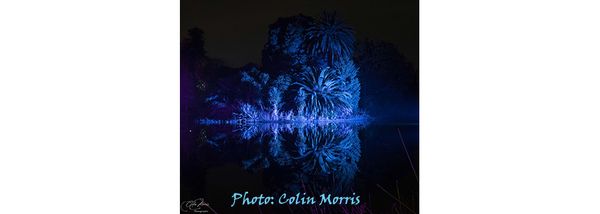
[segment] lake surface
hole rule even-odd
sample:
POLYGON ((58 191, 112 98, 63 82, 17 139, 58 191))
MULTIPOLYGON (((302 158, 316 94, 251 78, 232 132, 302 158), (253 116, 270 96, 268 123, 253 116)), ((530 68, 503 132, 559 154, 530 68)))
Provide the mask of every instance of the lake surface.
POLYGON ((216 213, 418 213, 419 129, 417 124, 372 123, 368 124, 336 123, 322 124, 285 124, 269 123, 246 125, 205 125, 190 123, 192 125, 182 125, 181 136, 181 201, 203 198, 216 213), (289 195, 304 194, 315 197, 318 203, 320 194, 332 194, 332 196, 360 196, 360 205, 354 205, 258 205, 243 206, 239 202, 231 208, 233 194, 247 192, 252 196, 275 196, 275 201, 283 194, 289 195))

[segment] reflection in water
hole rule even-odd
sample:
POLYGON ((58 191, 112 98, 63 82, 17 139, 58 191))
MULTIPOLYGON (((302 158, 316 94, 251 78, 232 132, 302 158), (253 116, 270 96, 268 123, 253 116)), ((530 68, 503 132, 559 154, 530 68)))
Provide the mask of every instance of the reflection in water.
MULTIPOLYGON (((239 125, 233 129, 234 136, 217 131, 209 136, 203 132, 201 139, 214 149, 225 154, 242 154, 239 160, 243 168, 253 172, 262 171, 274 191, 281 192, 309 192, 313 191, 318 192, 326 191, 330 193, 346 193, 351 192, 353 180, 358 170, 357 165, 361 155, 360 140, 358 136, 358 126, 353 124, 331 124, 262 123, 239 125), (227 147, 221 144, 233 141, 237 141, 241 143, 253 146, 259 149, 252 149, 237 146, 227 147), (222 148, 237 149, 239 151, 229 151, 222 148)), ((206 126, 207 130, 215 127, 206 126)))

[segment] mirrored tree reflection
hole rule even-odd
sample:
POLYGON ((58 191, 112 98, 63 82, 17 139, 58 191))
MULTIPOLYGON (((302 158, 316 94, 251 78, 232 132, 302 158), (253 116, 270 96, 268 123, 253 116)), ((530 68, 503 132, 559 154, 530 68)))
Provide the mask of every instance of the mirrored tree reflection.
POLYGON ((361 155, 360 140, 358 136, 358 125, 334 123, 325 124, 305 123, 257 123, 253 124, 236 125, 232 130, 234 140, 224 140, 223 135, 218 132, 208 135, 205 140, 211 148, 230 154, 240 154, 239 160, 243 168, 249 171, 254 172, 261 170, 265 173, 265 179, 274 184, 275 191, 321 191, 326 190, 332 193, 340 193, 349 191, 352 186, 352 182, 358 170, 357 165, 361 155), (233 141, 246 146, 228 146, 224 145, 233 141), (222 150, 222 148, 239 149, 235 151, 222 150))

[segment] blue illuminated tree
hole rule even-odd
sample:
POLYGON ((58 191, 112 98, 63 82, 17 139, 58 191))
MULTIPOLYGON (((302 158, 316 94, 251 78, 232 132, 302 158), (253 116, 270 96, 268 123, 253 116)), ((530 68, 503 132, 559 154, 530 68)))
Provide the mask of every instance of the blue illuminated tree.
POLYGON ((352 112, 356 112, 358 109, 360 97, 360 93, 361 85, 359 81, 358 74, 359 70, 352 60, 346 60, 333 66, 333 70, 338 77, 341 82, 341 90, 348 92, 351 96, 349 102, 352 112))
POLYGON ((277 118, 281 112, 284 103, 283 101, 284 97, 283 97, 285 92, 289 87, 291 83, 291 78, 287 75, 283 74, 276 78, 271 85, 268 92, 267 97, 272 116, 277 118))
POLYGON ((331 63, 351 58, 354 50, 354 45, 355 39, 353 30, 337 17, 335 13, 330 13, 324 12, 319 19, 311 24, 307 30, 305 47, 310 54, 316 57, 323 57, 331 63))
POLYGON ((302 105, 302 109, 306 116, 310 118, 323 118, 333 119, 346 117, 357 111, 360 97, 360 84, 356 76, 358 70, 351 61, 346 61, 345 63, 336 65, 335 67, 314 67, 310 66, 306 67, 304 71, 298 75, 294 84, 298 86, 298 93, 296 101, 299 105, 302 105))

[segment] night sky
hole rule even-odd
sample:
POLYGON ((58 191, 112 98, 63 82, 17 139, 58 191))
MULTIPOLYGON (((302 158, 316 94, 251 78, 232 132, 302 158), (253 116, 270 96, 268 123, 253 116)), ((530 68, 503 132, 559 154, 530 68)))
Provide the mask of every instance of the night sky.
POLYGON ((206 48, 208 56, 224 60, 227 65, 238 67, 251 62, 260 64, 261 51, 267 39, 268 25, 275 22, 279 17, 287 17, 301 13, 305 15, 316 17, 324 10, 335 10, 342 19, 355 30, 356 35, 359 40, 366 38, 387 41, 395 44, 418 69, 418 0, 392 0, 378 1, 374 0, 346 1, 317 0, 303 1, 269 0, 236 1, 228 0, 181 0, 181 32, 183 36, 189 28, 198 27, 205 31, 206 48))

